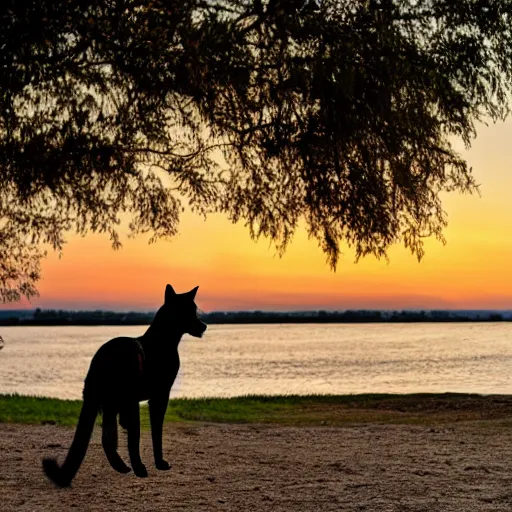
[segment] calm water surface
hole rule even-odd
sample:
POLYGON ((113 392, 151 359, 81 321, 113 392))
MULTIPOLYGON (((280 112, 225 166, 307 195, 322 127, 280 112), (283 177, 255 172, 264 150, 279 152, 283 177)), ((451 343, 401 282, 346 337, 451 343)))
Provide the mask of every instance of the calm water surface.
MULTIPOLYGON (((458 324, 369 324, 249 325, 211 325, 202 340, 185 336, 180 345, 181 369, 171 397, 232 396, 246 394, 284 394, 390 392, 443 392, 512 393, 512 323, 458 324)), ((82 384, 92 356, 101 344, 114 336, 140 336, 146 329, 140 326, 100 326, 96 327, 14 327, 0 328, 6 345, 0 353, 0 393, 16 393, 64 398, 81 398, 82 384)))

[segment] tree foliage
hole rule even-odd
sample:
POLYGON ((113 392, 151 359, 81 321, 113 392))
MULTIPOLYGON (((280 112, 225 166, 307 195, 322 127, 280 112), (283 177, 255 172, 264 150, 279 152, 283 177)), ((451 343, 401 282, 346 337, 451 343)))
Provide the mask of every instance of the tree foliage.
POLYGON ((512 0, 423 0, 264 0, 104 0, 73 2, 61 0, 3 1, 0 6, 0 296, 5 301, 34 296, 45 244, 61 251, 68 232, 106 232, 118 248, 120 219, 129 214, 131 234, 151 233, 153 239, 175 235, 183 205, 203 214, 221 210, 233 221, 245 221, 253 237, 267 236, 283 251, 302 218, 335 268, 343 242, 354 248, 358 257, 368 255, 385 256, 389 245, 401 240, 419 258, 423 253, 423 237, 433 235, 442 241, 446 217, 439 197, 442 191, 472 192, 476 186, 467 164, 449 143, 455 135, 469 145, 478 121, 503 119, 508 113, 512 74, 512 0))

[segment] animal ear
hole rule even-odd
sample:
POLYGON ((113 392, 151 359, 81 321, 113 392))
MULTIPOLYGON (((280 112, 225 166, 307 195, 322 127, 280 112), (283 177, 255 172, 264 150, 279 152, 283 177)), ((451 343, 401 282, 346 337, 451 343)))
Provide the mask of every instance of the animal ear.
POLYGON ((190 291, 185 294, 193 300, 194 300, 195 297, 199 286, 197 286, 190 291))
POLYGON ((167 284, 166 287, 165 291, 165 295, 164 302, 166 303, 171 301, 174 296, 175 298, 176 294, 176 293, 170 284, 167 284))

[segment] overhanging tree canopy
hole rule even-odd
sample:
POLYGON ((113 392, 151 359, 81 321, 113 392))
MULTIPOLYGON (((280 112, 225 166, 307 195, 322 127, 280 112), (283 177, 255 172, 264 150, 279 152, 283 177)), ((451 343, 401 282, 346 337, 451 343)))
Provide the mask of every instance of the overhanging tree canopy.
POLYGON ((0 299, 10 301, 35 295, 43 244, 61 251, 67 232, 107 232, 117 248, 120 214, 130 214, 132 234, 149 232, 156 238, 175 235, 183 202, 199 213, 225 212, 232 221, 245 221, 254 237, 267 236, 283 251, 302 217, 335 268, 342 241, 355 248, 358 257, 370 254, 384 256, 389 245, 400 240, 419 257, 423 255, 422 238, 431 235, 441 239, 446 220, 438 194, 443 191, 472 192, 476 186, 466 163, 452 148, 449 141, 455 135, 469 145, 478 119, 503 119, 508 113, 512 74, 512 0, 425 0, 323 0, 319 1, 247 0, 122 0, 75 2, 60 0, 2 1, 0 9, 0 299))

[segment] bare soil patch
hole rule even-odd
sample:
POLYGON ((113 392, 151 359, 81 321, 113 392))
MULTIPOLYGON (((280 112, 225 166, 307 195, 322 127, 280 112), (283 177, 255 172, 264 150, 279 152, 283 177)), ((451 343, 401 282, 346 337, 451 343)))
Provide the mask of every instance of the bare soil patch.
MULTIPOLYGON (((143 511, 331 511, 512 511, 512 429, 507 420, 483 421, 444 423, 437 426, 366 424, 342 426, 301 426, 214 424, 165 424, 164 449, 173 466, 170 472, 160 472, 153 467, 149 432, 144 432, 141 441, 143 459, 150 474, 147 479, 139 479, 132 474, 120 475, 110 468, 101 448, 100 430, 96 429, 84 463, 70 489, 56 489, 44 476, 41 469, 42 456, 57 455, 61 461, 72 439, 74 429, 49 425, 18 425, 0 424, 0 511, 93 511, 116 510, 143 511)), ((125 436, 121 434, 121 453, 127 462, 125 436)))

